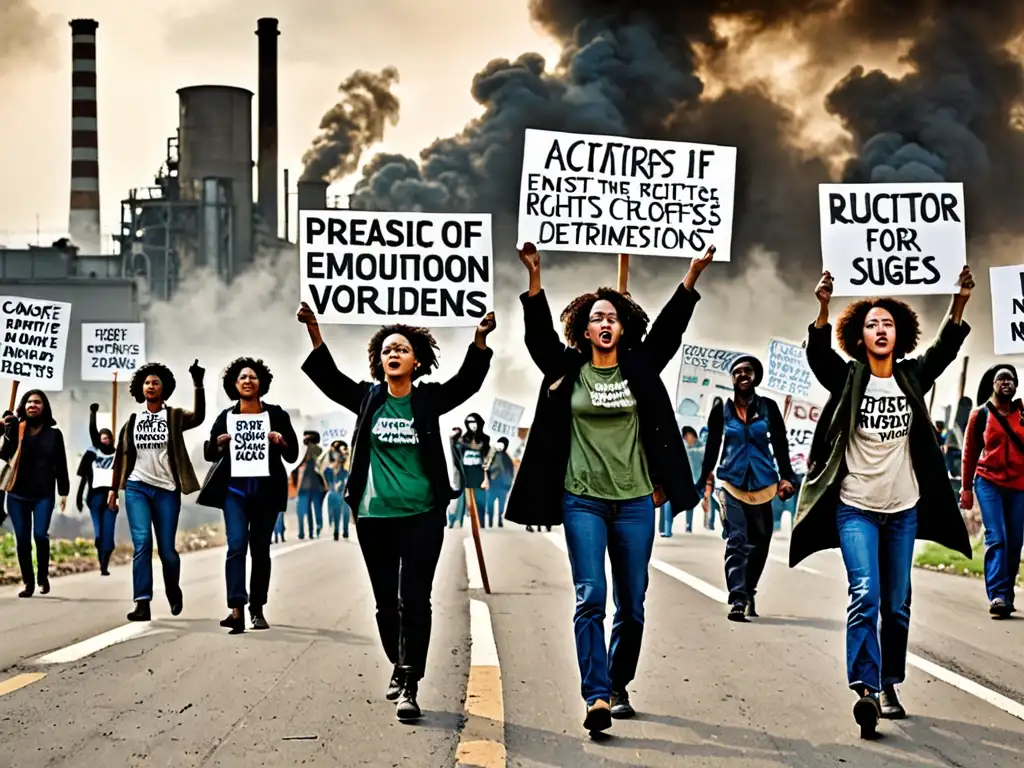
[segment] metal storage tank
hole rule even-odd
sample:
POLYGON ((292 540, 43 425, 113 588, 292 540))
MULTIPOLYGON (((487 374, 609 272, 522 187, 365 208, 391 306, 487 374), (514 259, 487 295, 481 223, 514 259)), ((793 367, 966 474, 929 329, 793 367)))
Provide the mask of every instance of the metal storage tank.
POLYGON ((202 85, 179 89, 179 177, 182 199, 203 200, 203 180, 214 177, 230 180, 232 219, 232 255, 228 278, 232 277, 253 261, 253 197, 252 90, 229 86, 202 85))

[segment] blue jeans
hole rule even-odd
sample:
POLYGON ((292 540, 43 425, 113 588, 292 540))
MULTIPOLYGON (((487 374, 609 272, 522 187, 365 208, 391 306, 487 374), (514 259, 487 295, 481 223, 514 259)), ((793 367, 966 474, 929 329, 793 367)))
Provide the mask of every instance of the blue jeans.
POLYGON ((1001 487, 977 475, 974 482, 974 491, 980 507, 985 531, 985 579, 989 601, 1000 597, 1012 606, 1014 600, 1014 588, 1020 565, 1022 548, 1024 544, 1024 491, 1017 491, 1001 487))
POLYGON ((319 488, 299 490, 297 494, 297 504, 296 509, 298 521, 298 539, 305 539, 304 522, 308 522, 310 538, 318 537, 323 527, 323 520, 322 507, 325 495, 325 491, 319 488), (316 525, 314 534, 314 516, 316 525))
POLYGON ((109 508, 107 504, 107 490, 102 490, 98 492, 90 491, 87 501, 94 528, 95 544, 101 569, 106 570, 115 546, 114 534, 117 513, 109 508))
POLYGON ((284 512, 280 511, 277 515, 273 533, 273 542, 284 541, 285 539, 285 527, 284 512))
MULTIPOLYGON (((456 519, 460 528, 464 527, 465 516, 469 510, 469 506, 466 497, 467 489, 463 489, 460 495, 455 501, 455 505, 454 512, 449 511, 449 528, 454 528, 456 519)), ((483 528, 483 522, 481 519, 487 499, 487 491, 483 489, 471 489, 474 496, 478 519, 478 525, 483 528)))
POLYGON ((39 582, 47 581, 50 549, 49 535, 48 531, 55 505, 55 498, 27 499, 8 492, 7 497, 7 510, 10 517, 16 540, 16 549, 23 582, 28 587, 34 587, 37 578, 33 572, 32 553, 32 542, 34 537, 36 548, 37 569, 39 582))
POLYGON ((163 573, 166 595, 171 602, 180 597, 180 558, 174 546, 181 505, 180 491, 170 491, 136 481, 128 481, 125 491, 125 507, 134 548, 133 565, 133 588, 135 601, 148 601, 153 599, 153 579, 152 554, 154 531, 163 573))
POLYGON ((848 681, 851 689, 859 691, 862 687, 876 693, 884 686, 901 683, 905 678, 911 603, 911 574, 917 526, 917 508, 897 513, 874 513, 839 504, 836 515, 841 549, 848 576, 850 600, 848 610, 846 643, 848 681))
POLYGON ((225 569, 227 592, 227 603, 229 608, 241 608, 248 604, 251 609, 260 609, 267 603, 271 571, 270 543, 272 534, 277 518, 277 513, 267 508, 258 495, 245 495, 229 489, 225 497, 223 512, 227 542, 225 569), (250 588, 246 593, 246 552, 248 548, 251 561, 250 588))
POLYGON ((350 511, 348 506, 340 492, 331 492, 327 497, 329 520, 336 537, 339 533, 339 526, 341 527, 341 531, 344 538, 348 538, 349 534, 350 516, 350 511))
POLYGON ((623 691, 635 676, 644 626, 644 601, 649 579, 648 572, 654 541, 654 502, 650 496, 623 502, 612 502, 586 498, 565 493, 563 497, 564 528, 576 596, 574 626, 582 695, 589 706, 599 699, 608 701, 612 691, 623 691), (607 598, 605 567, 606 551, 611 561, 615 609, 609 649, 605 647, 604 626, 607 598))

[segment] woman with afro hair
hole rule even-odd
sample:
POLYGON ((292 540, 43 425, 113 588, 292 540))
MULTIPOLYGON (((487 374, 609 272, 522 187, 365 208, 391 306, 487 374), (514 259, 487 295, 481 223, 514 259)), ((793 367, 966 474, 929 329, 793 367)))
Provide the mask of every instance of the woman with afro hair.
POLYGON ((691 477, 686 449, 676 423, 673 405, 660 376, 679 348, 699 296, 693 287, 713 257, 714 247, 692 261, 683 281, 648 331, 648 316, 629 296, 605 287, 575 298, 561 315, 567 347, 558 339, 541 282, 541 256, 529 242, 519 254, 529 274, 529 291, 521 297, 524 309, 526 346, 544 379, 523 458, 507 504, 506 519, 526 526, 563 524, 577 599, 574 620, 577 654, 586 709, 584 728, 592 733, 608 730, 612 719, 634 716, 626 687, 635 677, 644 625, 644 603, 654 539, 655 508, 668 500, 674 510, 693 509, 699 502, 691 477), (616 609, 609 649, 604 636, 606 593, 605 564, 606 552, 611 561, 616 609))
POLYGON ((213 463, 197 499, 198 504, 223 510, 228 545, 225 569, 228 608, 232 611, 220 624, 234 633, 244 632, 245 626, 244 608, 248 603, 251 623, 253 630, 269 629, 263 610, 267 602, 271 571, 270 543, 278 513, 286 510, 288 498, 288 479, 285 465, 298 459, 298 441, 288 413, 282 407, 264 402, 263 398, 269 391, 274 376, 262 360, 244 357, 229 363, 223 374, 223 387, 226 394, 236 404, 220 412, 203 447, 205 459, 213 463), (233 417, 261 415, 265 413, 269 424, 267 440, 269 474, 264 477, 239 477, 232 470, 233 417), (252 563, 248 594, 246 590, 246 551, 248 547, 252 563))
POLYGON ((493 312, 482 318, 459 371, 445 383, 413 383, 437 367, 438 346, 430 330, 402 325, 383 326, 372 337, 367 348, 372 382, 356 382, 340 371, 323 340, 314 311, 303 301, 297 314, 298 321, 306 326, 313 348, 301 368, 328 398, 357 415, 344 496, 356 520, 358 542, 367 568, 376 604, 376 618, 383 648, 394 668, 385 698, 397 701, 396 716, 404 722, 422 717, 417 700, 419 682, 424 674, 430 635, 432 582, 442 547, 448 504, 454 499, 438 418, 463 404, 479 391, 489 369, 492 354, 485 341, 496 325, 493 312))
POLYGON ((135 609, 126 616, 131 621, 150 621, 151 615, 150 603, 153 597, 152 552, 154 533, 162 566, 164 584, 172 615, 178 616, 183 609, 183 597, 180 587, 180 560, 175 545, 182 496, 194 493, 200 489, 183 436, 184 432, 200 426, 205 418, 204 371, 197 359, 189 369, 194 388, 194 405, 192 411, 166 405, 176 389, 176 380, 170 369, 159 363, 147 363, 134 372, 130 384, 130 395, 144 407, 129 416, 119 433, 113 466, 113 486, 108 496, 108 508, 116 511, 118 507, 118 491, 124 491, 127 516, 134 548, 133 565, 133 586, 135 609))
POLYGON ((863 738, 875 738, 879 718, 900 719, 907 715, 895 689, 905 678, 910 616, 912 564, 916 539, 930 540, 971 557, 969 536, 952 488, 925 397, 937 379, 955 359, 971 328, 961 319, 974 284, 970 269, 964 266, 944 324, 932 345, 921 356, 909 357, 919 343, 920 327, 917 315, 906 303, 892 298, 862 299, 848 306, 837 322, 836 335, 840 349, 851 359, 846 361, 832 348, 829 306, 833 290, 832 276, 825 271, 815 290, 820 312, 810 328, 806 349, 809 367, 830 396, 820 416, 810 451, 808 472, 800 492, 790 550, 791 568, 816 551, 840 547, 847 571, 850 596, 846 636, 848 685, 857 697, 853 712, 863 738))

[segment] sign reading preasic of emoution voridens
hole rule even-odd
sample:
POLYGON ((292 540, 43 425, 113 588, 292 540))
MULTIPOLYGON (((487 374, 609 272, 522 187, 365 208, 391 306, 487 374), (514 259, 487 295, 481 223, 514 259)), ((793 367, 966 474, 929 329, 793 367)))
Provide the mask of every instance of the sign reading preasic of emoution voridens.
POLYGON ((730 261, 737 149, 733 147, 568 133, 526 129, 518 222, 518 246, 530 241, 542 250, 690 257, 702 255, 711 244, 716 245, 715 261, 730 261))
POLYGON ((300 298, 307 302, 322 323, 376 325, 394 322, 440 327, 476 326, 493 307, 493 264, 491 214, 439 214, 330 210, 299 212, 300 298))
POLYGON ((912 295, 949 295, 958 291, 957 280, 966 261, 966 242, 963 185, 958 183, 887 183, 883 184, 819 184, 820 235, 824 269, 833 275, 835 296, 912 295))

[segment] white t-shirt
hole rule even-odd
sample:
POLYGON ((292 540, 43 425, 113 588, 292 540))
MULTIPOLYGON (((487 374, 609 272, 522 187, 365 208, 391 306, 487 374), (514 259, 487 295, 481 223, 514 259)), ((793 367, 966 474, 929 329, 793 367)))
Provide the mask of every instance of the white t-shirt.
POLYGON ((169 430, 167 409, 164 408, 154 414, 146 409, 136 414, 133 437, 136 454, 135 464, 128 480, 140 482, 154 487, 173 491, 177 488, 169 460, 169 430))
POLYGON ((856 428, 850 437, 846 451, 848 473, 843 479, 840 494, 841 503, 863 510, 884 513, 894 513, 908 510, 916 505, 920 497, 918 482, 912 466, 909 437, 912 420, 911 406, 894 377, 882 378, 872 375, 860 405, 856 428))

